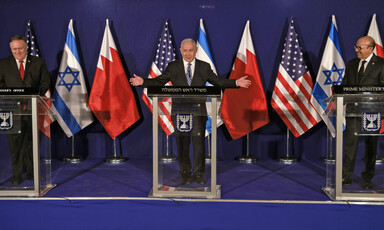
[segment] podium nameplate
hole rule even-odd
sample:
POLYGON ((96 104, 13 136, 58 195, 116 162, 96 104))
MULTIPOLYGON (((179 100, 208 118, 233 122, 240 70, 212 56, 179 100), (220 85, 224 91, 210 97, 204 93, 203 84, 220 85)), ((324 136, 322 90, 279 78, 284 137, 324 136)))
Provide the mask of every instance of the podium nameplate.
POLYGON ((333 87, 333 93, 336 94, 384 94, 384 86, 346 86, 336 85, 334 86, 333 87))
POLYGON ((221 88, 207 86, 209 87, 181 87, 165 86, 163 87, 148 87, 148 96, 152 97, 155 96, 179 96, 192 97, 196 96, 199 97, 203 96, 214 97, 219 97, 221 94, 221 88))
POLYGON ((37 88, 0 88, 0 94, 1 96, 16 95, 39 95, 39 89, 37 88))

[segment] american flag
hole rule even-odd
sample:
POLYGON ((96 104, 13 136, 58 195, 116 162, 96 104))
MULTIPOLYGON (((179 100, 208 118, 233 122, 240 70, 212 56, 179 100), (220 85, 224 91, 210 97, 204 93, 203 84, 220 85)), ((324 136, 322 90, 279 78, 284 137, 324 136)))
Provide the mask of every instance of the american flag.
MULTIPOLYGON (((27 28, 25 36, 28 47, 28 54, 34 56, 39 57, 39 52, 38 47, 35 40, 35 35, 34 37, 31 21, 29 20, 27 24, 27 28)), ((39 128, 46 136, 50 137, 50 131, 49 127, 51 123, 55 121, 55 118, 51 115, 45 115, 44 117, 40 116, 39 117, 39 128)), ((49 98, 51 98, 51 92, 49 88, 48 90, 44 96, 44 97, 49 98)), ((51 101, 47 100, 46 102, 50 109, 51 105, 51 101)))
MULTIPOLYGON (((170 29, 169 19, 167 19, 164 24, 162 32, 159 38, 159 41, 157 45, 157 49, 156 54, 152 63, 150 72, 147 78, 155 78, 160 75, 166 68, 169 62, 176 60, 176 53, 174 43, 173 36, 170 29)), ((174 127, 171 120, 171 110, 172 102, 170 98, 164 98, 158 105, 160 110, 159 113, 159 123, 162 128, 167 135, 169 135, 174 132, 174 127)), ((152 100, 148 97, 147 93, 147 89, 144 89, 142 96, 142 98, 145 103, 152 112, 152 100)), ((170 82, 166 84, 166 85, 170 85, 170 82)))
POLYGON ((293 19, 290 19, 289 26, 285 42, 282 57, 273 92, 271 102, 272 106, 296 138, 303 134, 312 127, 322 120, 318 114, 310 102, 313 87, 313 83, 304 60, 303 53, 299 43, 298 36, 295 29, 293 19))

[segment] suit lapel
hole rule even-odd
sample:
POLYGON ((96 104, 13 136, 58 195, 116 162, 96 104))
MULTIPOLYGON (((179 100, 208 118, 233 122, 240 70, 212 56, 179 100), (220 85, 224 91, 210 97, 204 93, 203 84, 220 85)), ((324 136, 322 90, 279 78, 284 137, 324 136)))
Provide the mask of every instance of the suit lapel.
POLYGON ((182 59, 178 59, 177 62, 178 60, 178 76, 180 76, 180 77, 179 81, 180 80, 182 85, 188 86, 188 83, 186 75, 184 68, 184 63, 182 59))
POLYGON ((16 61, 14 57, 12 55, 9 59, 11 70, 13 73, 13 74, 17 74, 20 75, 18 67, 16 63, 16 61))
POLYGON ((29 75, 30 67, 31 63, 31 59, 29 55, 28 54, 26 61, 26 65, 24 77, 24 80, 26 80, 26 79, 29 75))
POLYGON ((368 77, 373 70, 374 70, 376 61, 377 61, 377 59, 376 55, 373 55, 371 59, 367 65, 362 78, 359 83, 363 82, 367 75, 368 77))

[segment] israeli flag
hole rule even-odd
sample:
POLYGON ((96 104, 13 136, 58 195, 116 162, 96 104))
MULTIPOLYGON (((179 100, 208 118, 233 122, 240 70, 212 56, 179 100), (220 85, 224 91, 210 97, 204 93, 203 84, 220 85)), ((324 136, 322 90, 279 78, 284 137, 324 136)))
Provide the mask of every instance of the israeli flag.
POLYGON ((68 28, 67 35, 57 79, 53 96, 54 102, 52 108, 56 119, 67 136, 70 137, 78 132, 93 122, 93 117, 90 109, 88 106, 88 94, 81 66, 76 44, 75 36, 72 24, 72 20, 71 18, 68 28))
MULTIPOLYGON (((197 48, 196 58, 200 60, 204 61, 210 64, 212 70, 217 76, 217 72, 215 67, 213 63, 213 61, 206 34, 205 29, 203 23, 203 19, 200 19, 199 36, 198 34, 197 44, 198 50, 197 48)), ((211 123, 212 121, 211 116, 208 116, 208 120, 206 125, 206 129, 205 136, 208 136, 211 132, 212 125, 211 123)), ((223 124, 223 122, 218 112, 220 107, 220 102, 218 102, 217 105, 217 127, 218 127, 223 124)), ((211 102, 209 99, 206 103, 207 111, 211 111, 211 102)), ((205 86, 212 86, 211 84, 207 82, 205 86)))
POLYGON ((324 51, 322 59, 317 76, 316 82, 313 89, 312 93, 311 102, 327 126, 332 136, 335 136, 335 119, 328 117, 326 113, 327 103, 323 101, 332 95, 332 86, 341 84, 345 73, 345 64, 343 60, 337 27, 335 17, 336 16, 332 15, 332 21, 329 34, 324 51))

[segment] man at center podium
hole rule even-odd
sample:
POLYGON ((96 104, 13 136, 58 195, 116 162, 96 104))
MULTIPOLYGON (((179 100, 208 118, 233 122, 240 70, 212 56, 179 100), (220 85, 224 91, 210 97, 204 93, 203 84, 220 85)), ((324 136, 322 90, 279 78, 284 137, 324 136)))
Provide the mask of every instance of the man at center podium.
MULTIPOLYGON (((170 81, 173 86, 182 86, 201 87, 206 85, 206 81, 217 87, 224 88, 238 88, 236 87, 248 88, 252 81, 246 79, 247 75, 236 80, 232 79, 226 79, 218 77, 212 70, 209 64, 195 58, 197 50, 195 40, 187 38, 182 41, 180 51, 183 58, 169 63, 165 71, 157 77, 152 79, 144 79, 134 74, 134 77, 130 79, 130 83, 134 86, 150 87, 153 86, 162 86, 170 81)), ((194 159, 192 168, 189 156, 190 135, 181 134, 176 128, 175 134, 177 144, 179 163, 179 167, 182 178, 182 184, 190 184, 194 181, 199 184, 205 184, 204 176, 205 166, 205 127, 207 119, 206 110, 204 116, 195 117, 192 138, 194 159), (192 177, 191 170, 192 169, 193 176, 192 177)), ((198 106, 201 108, 205 107, 205 102, 201 102, 198 106)), ((175 119, 172 113, 172 120, 175 126, 175 119)))

